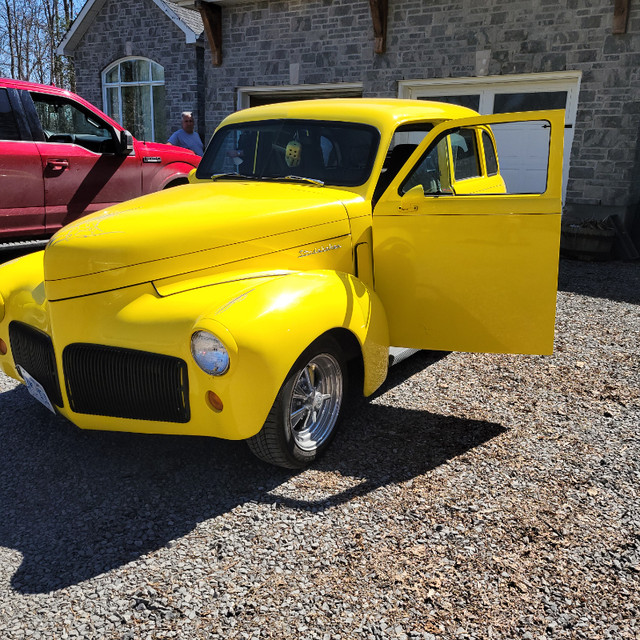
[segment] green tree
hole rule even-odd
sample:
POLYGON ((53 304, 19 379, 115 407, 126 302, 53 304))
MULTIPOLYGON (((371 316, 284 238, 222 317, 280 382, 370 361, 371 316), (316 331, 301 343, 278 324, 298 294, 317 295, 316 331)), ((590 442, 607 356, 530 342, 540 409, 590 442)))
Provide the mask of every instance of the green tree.
POLYGON ((40 0, 36 3, 32 0, 0 0, 0 75, 73 89, 75 89, 75 77, 72 60, 56 55, 55 49, 62 39, 76 15, 74 0, 40 0))

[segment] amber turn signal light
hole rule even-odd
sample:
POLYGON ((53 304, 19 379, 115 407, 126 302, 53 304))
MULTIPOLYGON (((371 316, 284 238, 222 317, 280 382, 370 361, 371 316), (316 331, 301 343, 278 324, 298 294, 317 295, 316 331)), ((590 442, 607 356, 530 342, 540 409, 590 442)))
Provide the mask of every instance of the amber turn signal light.
POLYGON ((222 401, 219 396, 212 391, 208 391, 206 395, 207 402, 212 409, 216 411, 223 411, 223 405, 222 401))
POLYGON ((4 340, 0 339, 0 355, 6 355, 8 350, 7 345, 4 340))

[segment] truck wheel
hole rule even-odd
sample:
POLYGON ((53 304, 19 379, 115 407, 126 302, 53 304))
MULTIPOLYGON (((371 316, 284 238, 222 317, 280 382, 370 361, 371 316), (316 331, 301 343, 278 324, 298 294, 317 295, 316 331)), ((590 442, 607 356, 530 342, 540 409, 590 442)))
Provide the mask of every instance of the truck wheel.
POLYGON ((171 182, 164 187, 165 190, 171 188, 184 185, 189 184, 188 179, 184 178, 185 179, 178 179, 171 182))
POLYGON ((297 360, 284 382, 261 431, 247 441, 252 452, 263 461, 282 467, 296 469, 303 468, 315 460, 327 447, 335 434, 342 412, 347 382, 347 368, 340 347, 332 338, 322 338, 310 345, 297 360))

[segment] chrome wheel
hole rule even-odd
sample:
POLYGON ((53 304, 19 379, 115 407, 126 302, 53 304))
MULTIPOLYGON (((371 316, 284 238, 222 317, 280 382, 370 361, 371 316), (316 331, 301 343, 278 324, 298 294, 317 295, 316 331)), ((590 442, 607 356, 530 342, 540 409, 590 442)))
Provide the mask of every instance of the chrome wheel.
POLYGON ((291 469, 301 469, 313 462, 326 450, 335 434, 343 411, 343 398, 348 388, 348 369, 343 352, 338 342, 329 336, 320 338, 306 348, 291 368, 278 393, 262 428, 258 433, 247 440, 250 449, 258 457, 268 463, 291 469))
POLYGON ((289 424, 294 442, 303 451, 315 451, 328 439, 332 432, 339 414, 343 395, 343 380, 342 369, 337 361, 331 354, 325 353, 316 356, 300 371, 293 386, 289 410, 289 424))

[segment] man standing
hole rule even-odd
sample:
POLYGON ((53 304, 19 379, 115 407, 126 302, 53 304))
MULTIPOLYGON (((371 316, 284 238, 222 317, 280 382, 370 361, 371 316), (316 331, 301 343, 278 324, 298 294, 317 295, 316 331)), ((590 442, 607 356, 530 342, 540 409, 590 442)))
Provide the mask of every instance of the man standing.
POLYGON ((202 156, 204 151, 203 144, 201 139, 198 133, 194 132, 194 121, 192 112, 182 112, 182 128, 173 133, 168 140, 169 144, 189 149, 196 153, 197 155, 202 156))

